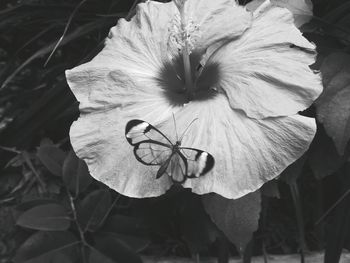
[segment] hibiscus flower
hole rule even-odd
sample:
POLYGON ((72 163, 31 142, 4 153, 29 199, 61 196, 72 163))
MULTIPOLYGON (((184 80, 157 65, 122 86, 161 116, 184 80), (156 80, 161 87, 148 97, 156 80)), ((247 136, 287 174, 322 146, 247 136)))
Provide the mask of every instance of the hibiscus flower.
POLYGON ((161 195, 171 187, 173 181, 166 175, 156 180, 157 166, 147 166, 137 161, 130 146, 125 138, 125 124, 132 119, 143 119, 155 126, 175 143, 176 137, 172 115, 175 115, 177 130, 181 133, 186 129, 190 122, 197 118, 188 130, 182 141, 182 146, 202 149, 215 157, 215 166, 210 172, 198 178, 186 180, 183 186, 198 194, 215 192, 227 198, 238 198, 257 189, 266 182, 276 177, 307 150, 315 134, 316 127, 314 119, 302 116, 297 113, 308 108, 319 95, 322 87, 319 74, 314 73, 309 67, 315 60, 315 46, 306 40, 294 25, 292 14, 285 8, 274 7, 267 3, 251 13, 232 0, 178 0, 167 3, 148 1, 137 6, 136 15, 129 21, 122 19, 111 29, 102 51, 91 61, 66 72, 68 83, 80 104, 80 118, 72 124, 70 134, 71 142, 78 156, 86 162, 93 177, 122 194, 132 197, 151 197, 161 195))

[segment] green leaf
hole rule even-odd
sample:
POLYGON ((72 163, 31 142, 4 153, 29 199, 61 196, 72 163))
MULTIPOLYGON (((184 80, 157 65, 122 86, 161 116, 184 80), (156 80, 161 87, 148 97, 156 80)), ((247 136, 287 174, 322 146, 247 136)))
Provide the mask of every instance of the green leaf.
POLYGON ((43 204, 45 205, 40 205, 32 208, 26 211, 17 218, 17 224, 23 227, 39 230, 50 231, 56 231, 65 230, 69 228, 70 224, 70 219, 68 214, 65 208, 58 204, 43 204))
POLYGON ((100 190, 96 190, 88 194, 83 200, 78 210, 78 219, 81 226, 85 231, 87 230, 94 231, 100 227, 110 210, 111 204, 111 197, 109 191, 106 189, 102 189, 100 190))
POLYGON ((63 163, 65 158, 65 154, 62 150, 55 146, 43 145, 45 146, 40 146, 37 153, 38 157, 45 167, 53 174, 57 176, 61 176, 62 175, 62 171, 63 163))
POLYGON ((78 241, 74 235, 68 232, 41 232, 41 231, 34 234, 27 239, 21 246, 18 250, 13 260, 16 263, 42 263, 55 262, 59 263, 58 259, 59 260, 66 259, 59 262, 74 262, 77 256, 76 251, 78 241))
POLYGON ((129 263, 142 263, 141 258, 128 247, 117 238, 110 236, 99 235, 95 237, 95 246, 96 252, 93 248, 90 253, 89 262, 92 263, 100 262, 129 263))
POLYGON ((70 151, 65 160, 63 166, 63 180, 68 189, 76 196, 81 192, 85 190, 90 184, 92 182, 92 178, 89 173, 86 163, 78 158, 75 154, 74 151, 70 151))
POLYGON ((257 230, 261 206, 261 196, 259 191, 250 193, 238 199, 227 199, 215 194, 203 195, 202 200, 205 209, 213 221, 218 227, 228 238, 233 243, 234 243, 239 251, 243 252, 248 243, 252 239, 253 232, 257 230))
POLYGON ((316 102, 317 118, 324 126, 327 133, 333 140, 340 155, 343 155, 347 146, 350 136, 350 59, 350 55, 343 53, 333 53, 324 59, 321 67, 321 71, 323 79, 324 91, 316 102))

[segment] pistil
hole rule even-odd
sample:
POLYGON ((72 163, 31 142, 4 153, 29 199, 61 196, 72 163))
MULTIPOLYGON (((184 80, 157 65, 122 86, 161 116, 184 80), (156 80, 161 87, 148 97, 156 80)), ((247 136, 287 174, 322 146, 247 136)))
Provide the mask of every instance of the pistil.
POLYGON ((192 73, 190 59, 191 48, 190 43, 190 37, 188 34, 187 22, 185 14, 185 1, 183 1, 181 5, 178 6, 180 14, 181 22, 181 28, 183 41, 184 45, 182 49, 182 55, 184 68, 185 82, 185 86, 187 94, 190 100, 193 98, 194 92, 194 87, 192 77, 192 73))

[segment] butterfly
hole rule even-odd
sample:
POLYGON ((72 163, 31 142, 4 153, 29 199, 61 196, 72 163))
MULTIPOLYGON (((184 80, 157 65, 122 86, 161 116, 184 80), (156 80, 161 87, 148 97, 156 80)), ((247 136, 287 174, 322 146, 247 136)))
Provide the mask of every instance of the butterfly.
POLYGON ((214 157, 209 153, 205 151, 193 148, 183 147, 181 145, 181 141, 185 133, 174 143, 159 130, 152 125, 145 121, 137 119, 133 119, 128 122, 125 129, 125 136, 130 145, 134 146, 133 151, 135 156, 138 161, 145 165, 152 166, 160 166, 157 172, 156 177, 157 179, 166 174, 171 177, 172 181, 175 183, 184 183, 189 178, 197 178, 209 172, 214 167, 214 157))

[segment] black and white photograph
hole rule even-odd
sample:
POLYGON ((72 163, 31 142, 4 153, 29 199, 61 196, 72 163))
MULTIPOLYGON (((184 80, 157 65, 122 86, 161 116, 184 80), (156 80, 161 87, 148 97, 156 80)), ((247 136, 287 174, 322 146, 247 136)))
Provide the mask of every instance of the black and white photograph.
POLYGON ((350 263, 350 0, 0 0, 0 263, 350 263))

